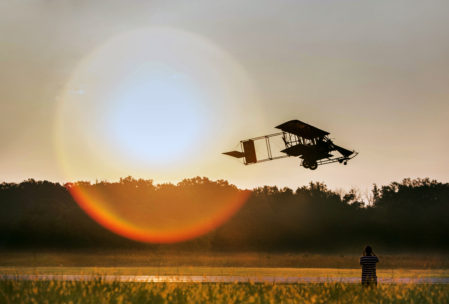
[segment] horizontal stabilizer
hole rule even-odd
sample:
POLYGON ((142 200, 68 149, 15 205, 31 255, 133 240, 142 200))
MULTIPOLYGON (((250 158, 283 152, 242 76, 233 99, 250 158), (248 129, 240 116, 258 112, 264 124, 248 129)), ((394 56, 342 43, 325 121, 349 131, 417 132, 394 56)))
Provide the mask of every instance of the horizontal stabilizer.
POLYGON ((237 158, 241 158, 245 157, 245 154, 243 152, 237 151, 231 151, 229 152, 225 152, 221 154, 223 154, 231 156, 237 158))
POLYGON ((255 149, 254 140, 249 140, 241 141, 243 152, 237 151, 232 151, 221 153, 223 154, 231 156, 237 158, 244 158, 244 162, 245 164, 258 163, 255 149))

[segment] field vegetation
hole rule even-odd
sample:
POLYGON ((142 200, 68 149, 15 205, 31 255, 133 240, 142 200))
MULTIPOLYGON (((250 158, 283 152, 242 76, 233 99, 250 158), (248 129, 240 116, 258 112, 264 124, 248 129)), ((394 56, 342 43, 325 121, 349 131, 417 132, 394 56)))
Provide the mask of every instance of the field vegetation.
POLYGON ((376 288, 364 288, 360 285, 335 283, 315 284, 281 284, 227 283, 135 283, 105 282, 100 280, 92 281, 13 281, 0 281, 0 303, 7 303, 227 303, 355 303, 424 303, 446 303, 449 298, 449 285, 395 285, 383 284, 376 288))
MULTIPOLYGON (((244 278, 259 278, 270 277, 274 278, 293 277, 306 277, 321 278, 324 280, 328 278, 360 278, 361 273, 360 269, 336 268, 275 268, 253 267, 189 267, 186 266, 182 267, 0 267, 0 275, 86 275, 98 278, 108 275, 143 276, 238 276, 244 278)), ((445 278, 449 279, 449 271, 446 269, 391 269, 387 270, 379 270, 377 274, 379 278, 392 280, 402 278, 412 279, 429 278, 445 278)))

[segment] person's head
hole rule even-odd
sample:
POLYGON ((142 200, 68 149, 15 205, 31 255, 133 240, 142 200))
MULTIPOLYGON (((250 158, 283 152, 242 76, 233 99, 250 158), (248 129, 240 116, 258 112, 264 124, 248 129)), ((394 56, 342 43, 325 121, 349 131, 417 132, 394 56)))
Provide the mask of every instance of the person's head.
POLYGON ((368 245, 367 245, 364 250, 364 253, 362 253, 366 256, 371 256, 373 252, 372 247, 368 245))

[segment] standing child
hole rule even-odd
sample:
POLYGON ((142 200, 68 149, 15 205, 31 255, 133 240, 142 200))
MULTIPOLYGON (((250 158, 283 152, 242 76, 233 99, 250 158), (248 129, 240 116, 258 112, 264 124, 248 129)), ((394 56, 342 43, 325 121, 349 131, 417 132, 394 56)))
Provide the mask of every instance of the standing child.
POLYGON ((377 286, 377 282, 376 265, 379 261, 378 257, 375 255, 371 247, 372 246, 366 246, 363 255, 360 259, 360 263, 362 267, 362 285, 364 286, 368 286, 372 285, 377 286))

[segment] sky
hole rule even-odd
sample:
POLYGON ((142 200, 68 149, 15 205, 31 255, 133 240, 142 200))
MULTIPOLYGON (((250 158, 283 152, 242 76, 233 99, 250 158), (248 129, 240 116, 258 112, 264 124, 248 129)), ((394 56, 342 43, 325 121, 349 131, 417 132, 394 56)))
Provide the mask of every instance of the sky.
POLYGON ((0 1, 0 182, 18 182, 30 178, 62 182, 78 180, 115 180, 129 175, 161 182, 176 182, 184 178, 199 176, 225 180, 244 188, 271 185, 294 188, 316 181, 324 182, 332 189, 358 188, 364 194, 374 183, 385 184, 405 178, 429 177, 446 183, 449 179, 449 164, 447 160, 449 121, 449 22, 447 1, 113 1, 0 1), (290 119, 298 119, 327 131, 337 144, 360 153, 345 166, 336 164, 321 166, 315 171, 302 169, 299 159, 290 158, 247 166, 220 153, 236 148, 240 140, 277 132, 274 127, 290 119))

